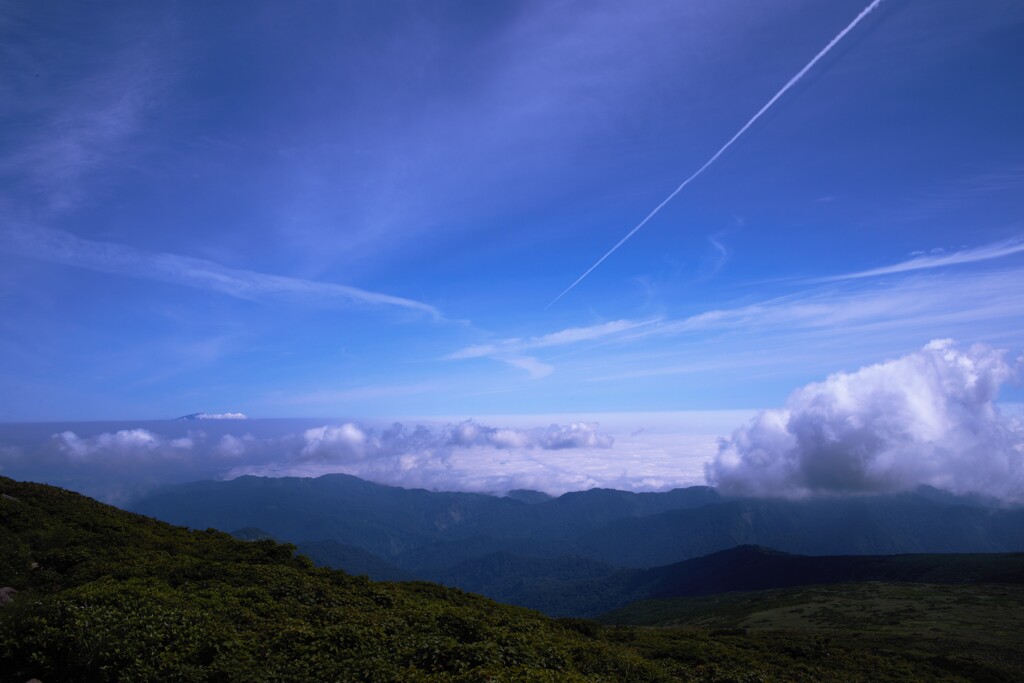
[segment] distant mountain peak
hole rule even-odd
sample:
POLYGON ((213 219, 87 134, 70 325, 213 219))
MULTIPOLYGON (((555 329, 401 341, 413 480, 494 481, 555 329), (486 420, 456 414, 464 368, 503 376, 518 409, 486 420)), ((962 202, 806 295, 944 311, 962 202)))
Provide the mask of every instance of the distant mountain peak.
POLYGON ((529 504, 533 504, 545 502, 554 498, 550 495, 540 491, 525 489, 515 489, 507 492, 504 497, 529 504))
POLYGON ((242 413, 212 413, 198 412, 178 417, 177 421, 215 420, 243 420, 248 419, 246 415, 242 413))

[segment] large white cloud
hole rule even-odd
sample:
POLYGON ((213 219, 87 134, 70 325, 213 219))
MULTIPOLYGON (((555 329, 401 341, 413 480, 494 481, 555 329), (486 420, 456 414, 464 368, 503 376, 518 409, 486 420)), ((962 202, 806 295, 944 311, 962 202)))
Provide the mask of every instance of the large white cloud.
POLYGON ((705 470, 708 481, 728 494, 797 497, 819 494, 903 491, 924 484, 959 493, 980 493, 1015 502, 1024 501, 1024 429, 1019 420, 1001 414, 995 403, 1000 386, 1019 373, 1020 360, 1016 367, 1006 360, 1006 353, 980 344, 961 351, 949 340, 936 340, 914 354, 849 373, 839 373, 799 389, 790 396, 784 409, 762 411, 747 425, 721 441, 718 454, 705 470))

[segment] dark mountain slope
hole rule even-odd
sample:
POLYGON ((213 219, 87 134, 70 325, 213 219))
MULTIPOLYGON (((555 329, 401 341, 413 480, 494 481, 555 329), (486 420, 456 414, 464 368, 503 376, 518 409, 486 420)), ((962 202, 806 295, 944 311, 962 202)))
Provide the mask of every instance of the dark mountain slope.
POLYGON ((639 600, 761 590, 796 586, 874 581, 949 584, 1006 583, 1024 584, 1024 553, 869 556, 797 556, 756 546, 743 546, 652 569, 623 569, 581 558, 531 559, 495 554, 456 565, 444 573, 428 576, 431 580, 477 592, 508 603, 534 608, 553 616, 595 616, 639 600))
POLYGON ((168 487, 128 506, 130 510, 193 528, 235 529, 258 526, 279 539, 293 542, 331 540, 362 548, 385 559, 428 544, 468 539, 476 536, 537 541, 560 539, 597 529, 613 520, 702 505, 719 499, 715 491, 704 486, 659 493, 634 493, 601 489, 569 494, 548 501, 528 503, 517 499, 466 493, 435 492, 378 485, 348 475, 334 474, 312 479, 243 477, 229 481, 209 481, 168 487))
POLYGON ((579 557, 544 558, 529 558, 500 552, 462 562, 442 572, 424 575, 429 580, 488 596, 498 601, 537 609, 551 616, 591 616, 648 596, 644 594, 634 594, 628 590, 636 570, 627 570, 579 557))
POLYGON ((729 550, 667 566, 639 571, 635 585, 644 587, 649 597, 675 597, 820 584, 848 583, 870 581, 958 584, 981 583, 1024 583, 1024 553, 990 554, 920 554, 881 556, 804 556, 788 554, 757 546, 742 546, 729 550))
POLYGON ((676 510, 639 519, 620 519, 574 540, 563 551, 601 561, 636 567, 662 565, 742 545, 762 545, 793 553, 816 555, 1024 551, 1024 509, 1006 510, 938 502, 913 492, 886 496, 868 496, 800 501, 770 500, 736 500, 685 510, 676 510))
POLYGON ((360 547, 384 558, 438 538, 466 536, 473 533, 481 517, 498 519, 504 526, 514 525, 521 511, 531 507, 518 501, 476 494, 450 493, 435 494, 424 490, 402 489, 374 484, 354 477, 338 474, 313 479, 244 477, 224 482, 209 481, 169 487, 128 507, 135 511, 189 527, 229 529, 253 526, 266 530, 277 538, 291 541, 332 540, 360 547))
POLYGON ((986 501, 956 497, 933 489, 894 495, 841 497, 801 501, 744 499, 724 500, 707 487, 643 494, 597 489, 534 503, 477 494, 437 493, 376 485, 344 474, 312 479, 267 479, 247 477, 227 482, 205 482, 173 487, 137 503, 134 509, 192 527, 232 529, 257 526, 279 539, 300 543, 321 564, 381 578, 421 577, 559 615, 593 614, 651 594, 657 581, 616 573, 619 568, 659 567, 743 545, 758 545, 804 555, 862 555, 1024 551, 1024 510, 986 507, 986 501), (591 568, 606 565, 601 586, 591 568))

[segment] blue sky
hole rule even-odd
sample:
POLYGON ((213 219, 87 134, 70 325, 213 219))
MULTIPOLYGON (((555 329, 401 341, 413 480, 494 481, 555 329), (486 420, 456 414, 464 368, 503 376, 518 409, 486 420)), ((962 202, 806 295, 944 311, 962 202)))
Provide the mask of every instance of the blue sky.
MULTIPOLYGON (((555 304, 549 304, 712 155, 865 8, 866 2, 646 1, 633 2, 34 3, 0 3, 0 421, 153 419, 200 411, 357 418, 756 409, 782 405, 792 390, 828 375, 904 356, 941 337, 1003 349, 1014 359, 1024 348, 1024 5, 1014 0, 881 2, 709 168, 626 243, 555 304)), ((1003 386, 1002 400, 1022 400, 1020 384, 1003 386)))

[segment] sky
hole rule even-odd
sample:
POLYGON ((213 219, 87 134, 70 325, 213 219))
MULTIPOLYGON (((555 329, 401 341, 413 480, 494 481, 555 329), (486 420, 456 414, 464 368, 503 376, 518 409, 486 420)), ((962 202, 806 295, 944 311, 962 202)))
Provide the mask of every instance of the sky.
MULTIPOLYGON (((240 412, 255 418, 324 418, 320 425, 422 420, 540 423, 623 424, 618 440, 647 424, 623 416, 795 410, 793 397, 833 375, 940 353, 978 364, 993 353, 1007 363, 983 405, 1024 402, 1019 360, 1024 344, 1024 6, 1015 0, 851 1, 434 2, 48 3, 0 1, 0 423, 167 419, 194 412, 240 412)), ((718 436, 731 438, 710 477, 726 483, 748 456, 716 422, 718 436)), ((782 488, 806 493, 821 482, 802 480, 782 488)))

